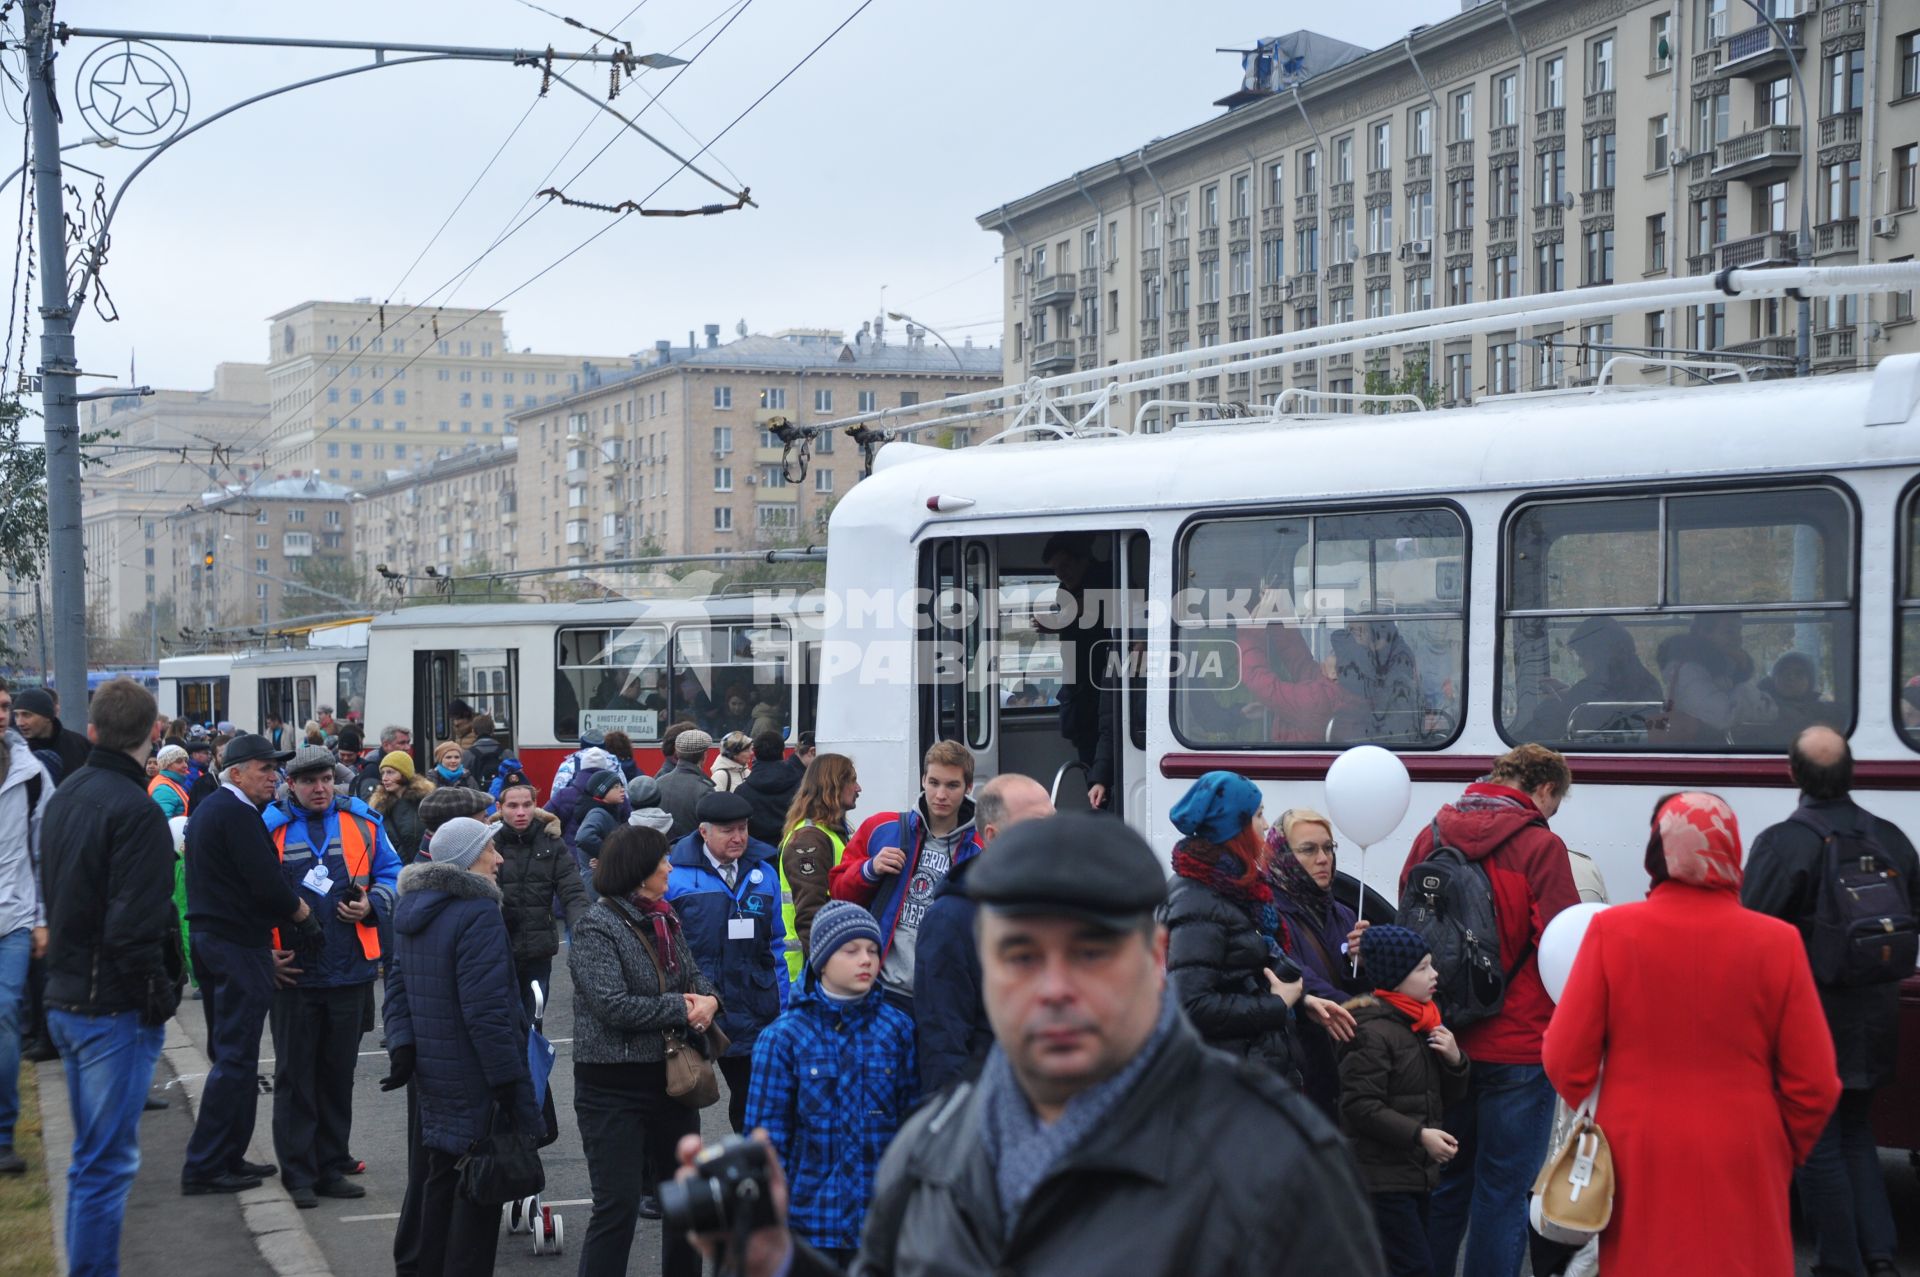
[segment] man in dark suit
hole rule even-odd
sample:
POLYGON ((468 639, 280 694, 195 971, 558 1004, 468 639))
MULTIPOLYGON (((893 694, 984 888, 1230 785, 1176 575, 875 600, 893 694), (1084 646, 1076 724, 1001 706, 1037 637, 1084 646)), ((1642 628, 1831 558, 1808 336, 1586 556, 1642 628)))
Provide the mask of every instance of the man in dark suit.
POLYGON ((194 967, 207 1005, 212 1063, 182 1174, 184 1194, 237 1192, 256 1186, 277 1167, 244 1160, 255 1126, 259 1043, 277 984, 290 984, 296 974, 293 950, 316 948, 324 935, 318 919, 280 873, 279 858, 260 813, 274 797, 280 765, 292 757, 261 736, 241 733, 226 745, 219 790, 195 810, 186 835, 186 883, 194 967), (284 928, 293 948, 280 950, 275 943, 276 928, 284 928))

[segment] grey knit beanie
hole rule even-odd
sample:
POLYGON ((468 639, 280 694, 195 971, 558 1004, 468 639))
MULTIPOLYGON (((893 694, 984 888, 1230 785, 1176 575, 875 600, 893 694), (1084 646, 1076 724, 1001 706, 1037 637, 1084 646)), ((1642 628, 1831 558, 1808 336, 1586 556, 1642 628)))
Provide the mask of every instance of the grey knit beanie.
POLYGON ((448 820, 433 834, 429 846, 429 859, 436 864, 445 864, 467 870, 479 857, 497 833, 497 828, 465 816, 448 820))

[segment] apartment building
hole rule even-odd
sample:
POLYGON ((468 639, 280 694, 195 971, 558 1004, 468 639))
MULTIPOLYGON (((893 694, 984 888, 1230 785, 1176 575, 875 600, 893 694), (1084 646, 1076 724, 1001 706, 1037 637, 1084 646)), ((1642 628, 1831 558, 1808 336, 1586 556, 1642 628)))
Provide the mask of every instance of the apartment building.
MULTIPOLYGON (((884 317, 865 325, 851 341, 841 329, 796 329, 720 342, 718 324, 705 325, 705 345, 687 348, 657 342, 651 363, 510 419, 518 436, 519 563, 521 567, 579 564, 656 552, 673 554, 727 552, 818 538, 833 503, 863 475, 863 457, 844 435, 823 434, 813 443, 804 474, 767 427, 777 417, 802 425, 879 409, 925 404, 931 417, 944 397, 1001 384, 1000 349, 929 342, 924 330, 909 326, 904 340, 889 340, 884 317)), ((972 441, 974 426, 919 434, 918 440, 956 447, 972 441)))
MULTIPOLYGON (((1777 30, 1739 0, 1471 0, 1461 14, 1294 83, 1248 88, 1220 101, 1227 112, 1006 204, 977 219, 1003 239, 1009 379, 1083 371, 1112 362, 1428 307, 1793 261, 1804 192, 1816 265, 1912 259, 1920 239, 1920 7, 1860 0, 1768 0, 1777 30)), ((1795 304, 1733 299, 1713 305, 1539 326, 1375 354, 1356 368, 1352 354, 1249 374, 1231 367, 1155 393, 1176 400, 1267 402, 1286 387, 1360 391, 1370 368, 1399 372, 1419 360, 1445 402, 1592 380, 1612 353, 1637 356, 1625 376, 1675 377, 1648 357, 1712 351, 1768 376, 1793 370, 1795 304)), ((1911 293, 1823 300, 1812 308, 1811 363, 1816 371, 1848 369, 1920 347, 1911 293)))
POLYGON ((170 589, 181 624, 191 627, 266 623, 309 614, 338 611, 342 603, 301 589, 303 581, 336 594, 353 584, 352 490, 310 476, 264 479, 211 492, 172 517, 170 589))
POLYGON ((420 576, 428 566, 448 573, 483 561, 494 569, 511 570, 518 564, 516 488, 517 442, 511 435, 498 444, 470 448, 436 460, 413 472, 398 474, 356 496, 352 505, 355 556, 363 576, 371 581, 382 563, 395 575, 420 576))
POLYGON ((499 443, 516 413, 569 396, 592 384, 603 369, 628 369, 630 358, 550 354, 511 348, 502 311, 444 307, 412 309, 362 299, 351 302, 308 301, 272 316, 268 376, 272 414, 259 462, 265 473, 314 473, 329 482, 364 486, 390 470, 414 468, 451 449, 499 443))

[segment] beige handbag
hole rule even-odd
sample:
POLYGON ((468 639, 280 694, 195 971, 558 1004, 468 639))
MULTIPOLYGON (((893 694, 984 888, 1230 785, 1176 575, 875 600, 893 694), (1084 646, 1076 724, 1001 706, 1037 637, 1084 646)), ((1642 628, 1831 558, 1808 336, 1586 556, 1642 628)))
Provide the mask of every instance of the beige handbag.
POLYGON ((1593 1091, 1576 1110, 1567 1137, 1549 1156, 1534 1182, 1529 1203, 1529 1220, 1534 1230, 1545 1239, 1567 1245, 1580 1245, 1602 1233, 1610 1223, 1615 1189, 1614 1169, 1607 1140, 1594 1119, 1599 1089, 1597 1081, 1593 1091))

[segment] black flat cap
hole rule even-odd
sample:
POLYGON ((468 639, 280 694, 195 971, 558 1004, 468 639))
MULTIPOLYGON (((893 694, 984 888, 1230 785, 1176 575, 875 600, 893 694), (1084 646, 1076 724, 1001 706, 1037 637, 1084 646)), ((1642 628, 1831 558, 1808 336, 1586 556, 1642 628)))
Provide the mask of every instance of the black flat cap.
POLYGON ((696 817, 699 822, 720 825, 734 824, 746 821, 751 817, 753 809, 747 800, 735 793, 727 792, 714 792, 701 797, 696 808, 696 817))
POLYGON ((266 759, 278 764, 283 764, 294 758, 294 751, 277 751, 270 741, 262 735, 241 732, 229 741, 223 755, 223 767, 262 759, 266 759))
POLYGON ((1166 898, 1166 872, 1145 840, 1122 821, 1109 815, 1084 811, 1019 822, 994 840, 965 878, 966 894, 978 903, 1012 915, 1058 915, 1083 919, 1119 931, 1135 926, 1166 898))

